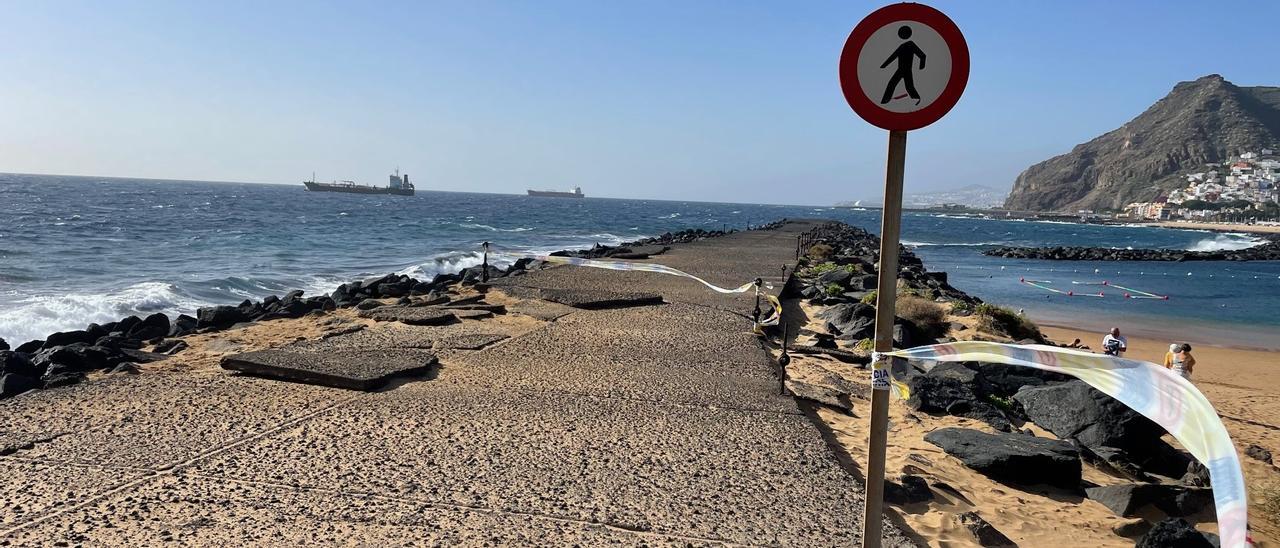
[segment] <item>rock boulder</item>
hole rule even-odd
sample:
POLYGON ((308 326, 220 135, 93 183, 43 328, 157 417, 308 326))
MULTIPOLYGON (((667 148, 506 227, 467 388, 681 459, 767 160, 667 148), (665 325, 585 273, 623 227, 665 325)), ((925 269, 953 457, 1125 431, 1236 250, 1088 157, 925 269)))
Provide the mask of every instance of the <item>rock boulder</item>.
POLYGON ((211 328, 220 329, 228 327, 237 323, 249 321, 249 316, 240 308, 232 306, 222 305, 218 306, 197 309, 197 328, 211 328))
POLYGON ((1085 448, 1108 447, 1144 454, 1165 433, 1160 426, 1116 400, 1080 381, 1070 382, 1034 387, 1024 387, 1013 396, 1023 407, 1029 419, 1062 439, 1077 439, 1085 448))
POLYGON ((1081 480, 1082 469, 1078 451, 1070 442, 1027 436, 1019 433, 990 434, 976 430, 950 427, 938 429, 925 436, 925 440, 937 446, 969 467, 996 480, 1028 485, 1035 484, 1047 484, 1072 489, 1077 488, 1081 480))
POLYGON ((1198 531, 1189 523, 1185 520, 1180 518, 1169 518, 1158 523, 1136 542, 1135 548, 1213 548, 1213 544, 1208 540, 1204 534, 1198 531))

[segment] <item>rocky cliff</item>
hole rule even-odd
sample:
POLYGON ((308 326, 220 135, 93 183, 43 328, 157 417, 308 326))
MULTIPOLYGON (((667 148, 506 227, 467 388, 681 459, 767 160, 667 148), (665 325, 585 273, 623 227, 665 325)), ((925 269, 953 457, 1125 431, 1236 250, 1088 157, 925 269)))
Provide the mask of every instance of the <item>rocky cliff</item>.
POLYGON ((1008 209, 1073 211, 1081 209, 1119 209, 1129 202, 1150 200, 1169 190, 1183 186, 1182 174, 1202 170, 1205 163, 1220 162, 1235 154, 1280 146, 1280 87, 1240 87, 1215 74, 1176 85, 1170 93, 1138 116, 1121 127, 1075 147, 1070 152, 1033 165, 1019 175, 1005 204, 1008 209))

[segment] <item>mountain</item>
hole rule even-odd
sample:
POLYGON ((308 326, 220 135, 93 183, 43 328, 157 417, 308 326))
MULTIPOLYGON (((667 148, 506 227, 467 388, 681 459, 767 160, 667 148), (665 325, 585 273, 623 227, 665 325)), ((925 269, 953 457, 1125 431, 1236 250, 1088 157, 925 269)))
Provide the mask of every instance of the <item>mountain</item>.
POLYGON ((1206 163, 1220 162, 1244 152, 1277 147, 1280 142, 1280 87, 1239 87, 1215 74, 1175 85, 1170 93, 1123 126, 1073 148, 1070 152, 1033 165, 1018 176, 1005 203, 1005 208, 1019 210, 1040 210, 1119 209, 1131 202, 1148 201, 1167 191, 1184 185, 1182 174, 1201 170, 1206 163))

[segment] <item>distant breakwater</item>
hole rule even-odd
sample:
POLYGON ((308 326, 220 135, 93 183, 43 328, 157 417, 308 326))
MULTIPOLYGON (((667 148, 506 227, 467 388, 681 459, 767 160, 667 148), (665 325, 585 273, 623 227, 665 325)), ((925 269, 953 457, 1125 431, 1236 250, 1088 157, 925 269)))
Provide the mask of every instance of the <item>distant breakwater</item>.
POLYGON ((1163 261, 1174 262, 1197 261, 1280 261, 1280 240, 1272 236, 1269 242, 1252 247, 1236 250, 1193 251, 1168 249, 1121 249, 1098 247, 997 247, 983 251, 983 255, 1015 259, 1030 259, 1076 261, 1163 261))

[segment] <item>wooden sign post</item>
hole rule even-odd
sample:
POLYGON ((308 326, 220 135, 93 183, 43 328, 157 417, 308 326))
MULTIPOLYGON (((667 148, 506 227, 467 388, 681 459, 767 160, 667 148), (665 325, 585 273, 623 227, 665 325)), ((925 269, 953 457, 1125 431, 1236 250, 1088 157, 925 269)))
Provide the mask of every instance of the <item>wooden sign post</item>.
MULTIPOLYGON (((967 83, 969 64, 967 45, 955 24, 938 10, 921 4, 903 3, 884 7, 868 15, 853 29, 844 46, 839 65, 840 82, 845 98, 856 113, 869 123, 889 131, 885 186, 880 239, 874 347, 876 352, 887 352, 893 349, 902 200, 907 131, 922 128, 941 118, 956 104, 967 83)), ((870 437, 868 447, 863 547, 878 548, 881 544, 889 395, 889 372, 884 364, 873 364, 870 437)))

